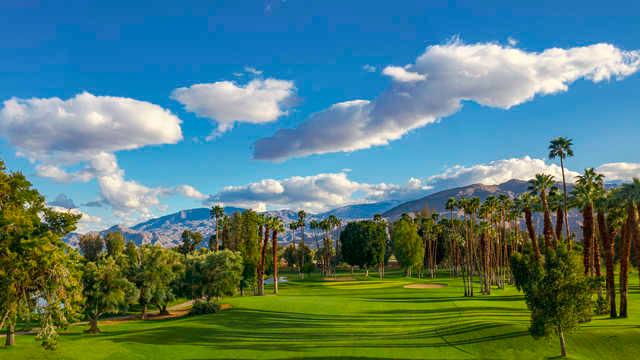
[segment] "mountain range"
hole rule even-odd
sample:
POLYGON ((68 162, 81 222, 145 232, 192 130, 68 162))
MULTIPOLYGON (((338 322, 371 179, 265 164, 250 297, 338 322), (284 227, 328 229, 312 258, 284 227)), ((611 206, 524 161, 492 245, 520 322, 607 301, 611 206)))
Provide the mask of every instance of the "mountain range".
MULTIPOLYGON (((491 195, 497 196, 503 194, 513 198, 526 191, 528 186, 527 181, 517 180, 510 180, 498 185, 476 184, 444 190, 430 194, 421 198, 405 202, 394 200, 372 203, 348 205, 317 214, 308 214, 307 223, 314 219, 319 220, 332 215, 336 216, 344 223, 355 220, 370 219, 377 213, 390 220, 398 219, 403 213, 413 213, 418 212, 426 206, 440 213, 445 213, 445 203, 451 197, 479 197, 482 201, 491 195)), ((177 246, 180 241, 180 235, 185 230, 197 231, 203 234, 205 239, 213 234, 214 223, 210 216, 210 208, 196 208, 178 212, 149 220, 129 227, 122 225, 117 225, 96 233, 103 235, 112 232, 121 231, 127 241, 133 241, 137 244, 157 243, 167 247, 177 246)), ((279 217, 287 225, 297 219, 297 212, 289 210, 266 211, 267 215, 279 217)), ((569 221, 571 229, 581 238, 580 223, 580 215, 575 211, 569 211, 569 221)), ((76 246, 81 234, 73 233, 64 238, 70 245, 76 246)), ((225 214, 229 215, 246 209, 234 207, 224 207, 225 214)), ((287 230, 283 240, 283 244, 291 242, 293 234, 287 230)), ((542 228, 542 221, 540 216, 536 216, 534 220, 538 229, 542 228)))

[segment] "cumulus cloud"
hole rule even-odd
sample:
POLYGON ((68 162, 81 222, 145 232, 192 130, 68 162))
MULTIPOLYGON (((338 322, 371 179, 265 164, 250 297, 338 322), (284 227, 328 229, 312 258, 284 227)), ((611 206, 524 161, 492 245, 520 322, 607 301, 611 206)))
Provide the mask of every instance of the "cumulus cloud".
POLYGON ((208 198, 208 196, 202 193, 192 186, 188 185, 180 185, 175 188, 175 192, 184 196, 187 197, 200 200, 203 200, 208 198))
POLYGON ((426 75, 415 72, 409 71, 410 67, 388 66, 384 68, 382 73, 390 77, 395 81, 400 82, 404 82, 408 83, 413 82, 425 80, 428 79, 426 75))
POLYGON ((296 176, 280 180, 272 179, 266 179, 245 185, 237 186, 228 186, 209 198, 209 202, 219 202, 232 205, 251 208, 262 211, 269 208, 282 208, 286 207, 294 209, 302 208, 312 212, 325 210, 331 207, 342 206, 353 201, 352 195, 358 191, 366 191, 366 186, 349 179, 346 173, 325 173, 309 176, 296 176))
POLYGON ((151 103, 123 97, 98 96, 85 92, 66 100, 58 98, 30 99, 12 98, 4 102, 0 112, 0 135, 17 149, 18 154, 27 157, 36 164, 36 172, 40 176, 63 182, 96 180, 100 189, 100 199, 90 205, 110 205, 117 216, 130 217, 133 213, 142 218, 151 216, 153 208, 160 206, 159 196, 177 194, 202 199, 203 195, 187 185, 174 188, 150 188, 125 178, 124 170, 120 170, 114 152, 135 149, 146 146, 176 143, 182 139, 180 120, 168 110, 151 103), (65 167, 79 165, 82 169, 69 172, 65 167))
POLYGON ((607 163, 600 166, 596 168, 596 171, 604 175, 606 181, 623 181, 625 182, 630 181, 634 178, 640 178, 640 163, 616 162, 614 163, 607 163))
POLYGON ((59 194, 54 200, 49 202, 48 205, 50 206, 54 206, 62 208, 71 209, 77 208, 77 207, 74 201, 65 194, 59 194))
MULTIPOLYGON (((556 181, 561 181, 562 175, 560 166, 555 164, 549 164, 541 159, 537 159, 527 156, 520 158, 516 158, 497 160, 484 164, 480 164, 469 166, 462 166, 458 165, 448 168, 442 173, 427 177, 427 183, 433 187, 439 189, 444 189, 469 185, 477 183, 488 185, 495 185, 503 183, 512 179, 525 180, 532 179, 537 173, 544 173, 554 176, 556 181)), ((573 183, 578 173, 565 168, 565 174, 567 182, 573 183)))
MULTIPOLYGON (((58 161, 75 162, 88 159, 99 153, 134 149, 149 145, 178 143, 182 138, 180 120, 169 111, 155 104, 123 97, 97 96, 85 92, 66 100, 55 97, 26 99, 14 98, 4 101, 0 114, 0 136, 5 138, 22 153, 29 158, 45 162, 58 161)), ((55 171, 50 167, 42 170, 51 172, 55 171)))
POLYGON ((347 152, 387 144, 402 137, 411 130, 425 126, 454 113, 461 109, 463 101, 472 101, 485 106, 507 109, 531 100, 536 96, 553 94, 567 91, 570 84, 579 79, 586 79, 595 82, 623 78, 637 72, 640 67, 640 51, 624 51, 605 43, 567 49, 553 48, 538 52, 529 52, 513 47, 490 43, 465 44, 457 40, 443 45, 430 46, 414 63, 405 68, 391 67, 386 72, 395 71, 394 79, 389 88, 372 101, 360 100, 339 103, 311 116, 295 129, 279 129, 273 136, 257 140, 254 150, 254 159, 282 161, 288 158, 335 152, 347 152), (407 82, 400 81, 399 69, 426 77, 420 81, 407 82))
POLYGON ((256 124, 272 122, 287 114, 287 107, 295 94, 295 87, 292 81, 281 80, 269 78, 270 79, 254 79, 243 86, 232 81, 221 81, 212 83, 196 84, 189 87, 178 88, 173 91, 171 97, 182 104, 188 112, 194 112, 197 116, 210 119, 217 123, 217 135, 231 129, 235 122, 244 122, 256 124))

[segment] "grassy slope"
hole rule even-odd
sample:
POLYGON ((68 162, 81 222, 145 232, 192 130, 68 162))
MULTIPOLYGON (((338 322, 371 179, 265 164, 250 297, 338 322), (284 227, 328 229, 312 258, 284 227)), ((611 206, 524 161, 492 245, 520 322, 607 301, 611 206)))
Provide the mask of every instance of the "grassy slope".
MULTIPOLYGON (((527 334, 528 314, 521 296, 513 289, 497 290, 489 297, 463 298, 461 282, 438 279, 438 283, 449 283, 449 287, 441 289, 404 289, 403 285, 417 281, 396 276, 384 281, 334 282, 307 281, 290 283, 282 287, 281 296, 231 298, 225 301, 233 304, 234 308, 218 314, 163 321, 135 322, 103 327, 104 334, 92 336, 82 334, 82 328, 72 327, 61 336, 58 351, 47 352, 29 335, 17 336, 17 346, 11 349, 0 349, 0 359, 98 359, 149 358, 157 359, 264 358, 369 358, 403 359, 418 358, 479 358, 536 359, 559 355, 557 340, 535 340, 527 334)), ((632 279, 630 305, 631 319, 610 320, 603 316, 598 317, 568 338, 568 351, 571 358, 640 358, 640 294, 635 273, 632 279)))

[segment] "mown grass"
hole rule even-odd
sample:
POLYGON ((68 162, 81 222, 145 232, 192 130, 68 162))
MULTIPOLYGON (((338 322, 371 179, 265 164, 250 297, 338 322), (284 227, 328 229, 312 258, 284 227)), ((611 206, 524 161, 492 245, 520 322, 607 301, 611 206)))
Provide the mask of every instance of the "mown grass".
MULTIPOLYGON (((535 359, 556 357, 559 353, 558 340, 534 340, 528 333, 529 315, 521 295, 513 288, 494 290, 491 296, 462 297, 462 284, 445 276, 433 281, 410 279, 394 274, 381 281, 376 279, 342 282, 322 282, 318 276, 281 285, 281 294, 277 296, 254 297, 250 296, 225 299, 234 308, 215 314, 169 320, 135 321, 103 327, 103 333, 98 335, 82 334, 83 327, 72 327, 61 334, 58 351, 43 351, 32 335, 19 335, 14 349, 0 349, 0 359, 251 359, 255 358, 284 359, 296 358, 337 359, 371 358, 380 359, 461 359, 476 358, 499 359, 535 359), (449 285, 440 289, 404 289, 404 285, 416 282, 433 282, 449 285)), ((611 319, 599 315, 568 338, 569 358, 592 359, 640 359, 640 293, 636 274, 633 274, 630 292, 630 319, 611 319)))

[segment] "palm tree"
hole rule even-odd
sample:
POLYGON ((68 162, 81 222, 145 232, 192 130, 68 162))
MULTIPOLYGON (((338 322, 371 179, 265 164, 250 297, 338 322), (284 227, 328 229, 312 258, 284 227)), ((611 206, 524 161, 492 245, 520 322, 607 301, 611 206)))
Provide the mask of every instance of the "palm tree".
MULTIPOLYGON (((300 210, 297 214, 298 217, 297 222, 297 226, 301 231, 300 253, 300 271, 303 271, 304 266, 305 250, 305 228, 306 224, 305 220, 307 215, 304 210, 300 210)), ((305 274, 301 273, 303 278, 305 274)))
POLYGON ((258 295, 263 296, 264 294, 264 280, 265 268, 266 250, 268 243, 270 226, 272 221, 271 217, 260 214, 258 217, 259 232, 258 241, 262 243, 260 247, 260 255, 257 274, 258 276, 258 295))
POLYGON ((272 217, 270 220, 270 226, 272 233, 272 245, 273 267, 273 278, 274 294, 278 294, 278 269, 279 265, 278 254, 278 234, 284 232, 284 226, 280 218, 276 217, 272 217))
MULTIPOLYGON (((458 261, 459 257, 458 252, 459 250, 457 245, 455 236, 451 236, 450 253, 450 259, 451 273, 454 274, 457 270, 459 266, 458 261)), ((454 197, 449 197, 445 205, 445 209, 449 212, 449 219, 452 226, 454 225, 453 220, 453 212, 457 209, 458 205, 458 200, 454 197)))
POLYGON ((539 196, 541 201, 544 215, 544 221, 543 232, 545 243, 545 247, 548 248, 552 247, 552 241, 554 238, 554 232, 553 232, 548 201, 548 190, 554 185, 553 176, 545 174, 536 174, 534 178, 529 181, 529 189, 531 193, 539 196))
POLYGON ((598 197, 603 185, 604 176, 595 172, 593 168, 585 169, 584 174, 577 177, 576 185, 573 191, 573 197, 578 207, 582 210, 583 226, 583 253, 584 271, 585 275, 593 274, 595 267, 595 262, 600 260, 595 258, 593 249, 598 247, 594 240, 594 213, 593 215, 594 202, 598 197))
POLYGON ((220 220, 224 215, 224 208, 220 205, 216 205, 211 208, 210 212, 211 216, 215 221, 215 249, 211 249, 211 245, 209 246, 210 250, 214 250, 217 252, 219 249, 219 228, 220 220))
POLYGON ((570 250, 572 246, 571 243, 570 232, 567 213, 567 192, 564 165, 564 158, 571 157, 574 155, 572 148, 572 140, 564 137, 557 137, 551 140, 549 147, 549 158, 551 159, 560 158, 562 176, 564 200, 563 206, 565 227, 566 240, 569 245, 570 250))
POLYGON ((606 273, 605 280, 610 310, 610 318, 617 318, 616 299, 616 292, 614 278, 614 268, 615 240, 618 234, 618 230, 622 225, 622 212, 609 192, 602 186, 598 197, 595 201, 595 206, 597 210, 597 217, 598 229, 604 252, 605 257, 606 273))
POLYGON ((638 227, 638 210, 640 203, 640 180, 635 177, 631 183, 623 184, 617 193, 617 198, 626 207, 626 222, 623 231, 620 259, 620 317, 627 317, 628 269, 631 243, 635 243, 637 251, 640 238, 640 233, 638 227))
POLYGON ((562 232, 564 224, 563 197, 559 190, 556 186, 552 186, 549 192, 548 200, 550 211, 556 213, 555 238, 560 240, 562 237, 562 232))
POLYGON ((535 208, 535 200, 533 196, 529 193, 522 193, 516 200, 516 205, 520 211, 524 213, 526 227, 534 252, 536 259, 540 260, 541 256, 540 250, 538 245, 538 241, 536 235, 535 228, 533 224, 532 213, 532 209, 535 208))

